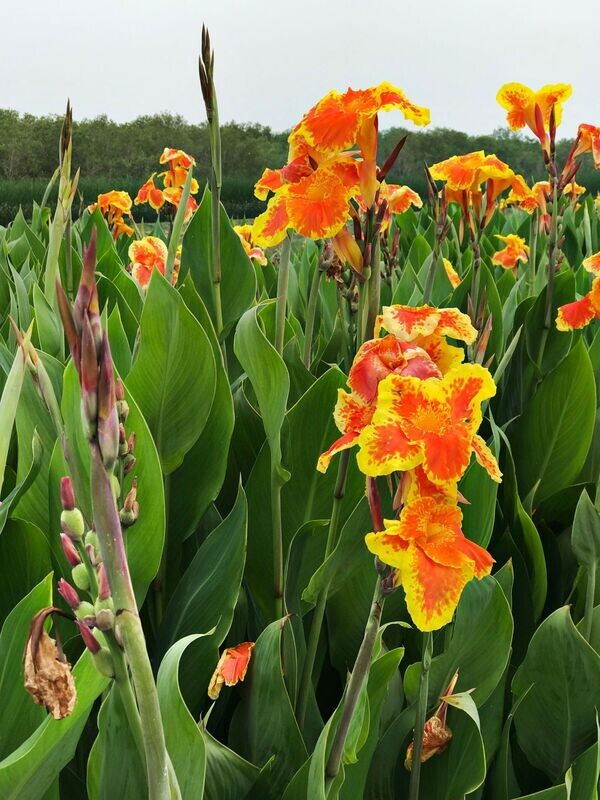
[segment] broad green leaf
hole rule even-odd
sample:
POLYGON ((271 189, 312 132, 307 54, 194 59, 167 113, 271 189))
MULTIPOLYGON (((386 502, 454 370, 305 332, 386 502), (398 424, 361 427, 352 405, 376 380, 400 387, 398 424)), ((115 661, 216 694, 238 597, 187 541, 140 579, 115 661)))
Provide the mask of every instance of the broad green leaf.
POLYGON ((2 394, 0 398, 0 491, 2 486, 12 432, 15 421, 19 400, 26 372, 26 358, 23 348, 18 347, 11 367, 8 373, 2 394))
POLYGON ((528 689, 528 693, 516 712, 514 719, 519 744, 531 765, 543 771, 553 780, 561 778, 572 763, 596 738, 596 711, 591 700, 600 684, 600 657, 590 646, 576 629, 571 619, 568 606, 554 612, 542 623, 531 640, 526 657, 514 676, 512 688, 515 701, 528 689))
POLYGON ((15 605, 37 585, 52 569, 49 546, 41 530, 32 523, 19 519, 9 519, 3 534, 0 538, 0 562, 4 567, 0 584, 0 623, 4 621, 15 605))
POLYGON ((61 359, 63 347, 63 334, 61 325, 58 316, 50 306, 38 284, 35 284, 33 288, 33 297, 36 325, 40 348, 47 353, 61 359))
POLYGON ((552 300, 551 326, 549 330, 544 329, 547 290, 546 286, 540 293, 533 306, 527 315, 525 326, 526 345, 528 354, 533 363, 538 363, 541 346, 543 340, 543 356, 541 362, 538 366, 542 374, 546 374, 559 364, 568 354, 571 346, 573 336, 572 332, 562 332, 557 329, 555 323, 558 307, 571 302, 575 299, 575 283, 574 274, 570 269, 556 276, 552 300))
POLYGON ((204 793, 204 800, 237 800, 248 797, 250 791, 259 777, 260 770, 213 737, 200 722, 199 729, 204 740, 206 751, 206 775, 204 793))
POLYGON ((306 759, 307 753, 296 722, 282 673, 281 652, 282 629, 286 618, 271 623, 261 634, 256 641, 245 682, 243 699, 234 712, 230 729, 230 739, 235 750, 256 765, 264 765, 274 756, 274 762, 267 793, 263 794, 264 800, 279 800, 285 787, 294 773, 306 759))
POLYGON ((8 519, 11 508, 18 503, 20 499, 27 491, 39 473, 42 459, 42 444, 40 438, 34 429, 31 448, 32 454, 32 460, 29 470, 22 479, 5 497, 2 501, 0 507, 0 534, 4 528, 8 519))
POLYGON ((199 638, 199 634, 193 634, 180 640, 169 649, 162 660, 157 679, 157 688, 167 748, 177 777, 182 800, 192 800, 203 797, 206 766, 205 743, 197 724, 186 706, 180 691, 178 674, 181 656, 188 645, 199 638))
POLYGON ((522 415, 509 432, 521 494, 526 497, 534 487, 536 500, 541 501, 575 481, 586 459, 594 426, 596 407, 596 396, 594 376, 590 360, 584 345, 581 339, 562 362, 544 378, 538 391, 526 406, 522 415))
POLYGON ((140 324, 140 344, 137 356, 126 382, 137 401, 154 437, 164 473, 168 474, 178 467, 201 433, 208 418, 214 397, 216 377, 214 358, 210 342, 204 330, 186 306, 178 292, 169 285, 156 269, 150 282, 140 324))
POLYGON ((193 697, 196 704, 206 697, 209 681, 218 661, 218 650, 229 630, 238 598, 244 568, 247 524, 247 506, 244 490, 240 487, 235 505, 230 513, 203 543, 181 579, 168 607, 159 632, 159 650, 164 653, 178 640, 189 634, 212 632, 191 645, 183 658, 181 668, 181 683, 186 697, 193 697))
MULTIPOLYGON (((222 270, 221 293, 224 329, 225 333, 232 327, 253 302, 256 290, 256 279, 252 263, 245 253, 237 234, 233 229, 230 221, 222 205, 220 211, 220 247, 222 270)), ((195 285, 214 323, 215 319, 212 277, 211 200, 210 191, 206 189, 200 202, 199 207, 189 224, 183 239, 182 258, 182 271, 190 271, 195 285)))
POLYGON ((91 749, 87 766, 87 789, 89 800, 109 800, 116 797, 129 798, 143 798, 148 792, 145 767, 131 732, 125 711, 117 685, 113 683, 108 696, 104 699, 98 715, 98 735, 91 749))
POLYGON ((594 569, 600 561, 600 515, 584 489, 581 495, 576 509, 571 536, 572 547, 579 564, 594 569))

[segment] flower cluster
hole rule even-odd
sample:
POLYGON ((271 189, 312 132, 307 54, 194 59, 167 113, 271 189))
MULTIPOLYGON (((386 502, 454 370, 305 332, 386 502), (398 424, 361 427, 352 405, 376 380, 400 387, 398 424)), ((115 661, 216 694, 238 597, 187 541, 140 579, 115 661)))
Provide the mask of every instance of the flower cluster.
POLYGON ((124 191, 112 190, 110 192, 99 194, 97 199, 97 203, 89 206, 88 209, 92 213, 97 207, 105 218, 115 240, 122 234, 130 236, 134 233, 133 228, 125 222, 124 216, 131 216, 132 200, 128 193, 124 191))
POLYGON ((411 202, 420 205, 420 198, 405 187, 385 186, 383 180, 389 167, 377 170, 377 155, 378 112, 399 109, 405 118, 419 125, 427 125, 430 119, 429 110, 412 103, 401 90, 388 83, 362 90, 349 89, 344 93, 331 91, 306 113, 290 134, 288 163, 280 169, 267 169, 256 184, 255 195, 264 200, 272 192, 266 211, 255 220, 253 228, 254 241, 261 246, 274 246, 281 242, 290 228, 311 239, 331 238, 340 258, 359 270, 363 259, 359 246, 346 229, 347 221, 357 218, 358 208, 371 209, 378 205, 383 218, 387 205, 398 204, 398 209, 406 210, 411 202))
POLYGON ((384 563, 394 568, 394 583, 405 588, 408 611, 420 630, 435 630, 450 621, 465 584, 472 578, 489 574, 493 561, 487 552, 466 538, 461 529, 462 514, 457 505, 459 481, 470 462, 472 453, 494 481, 502 479, 496 459, 477 431, 482 420, 482 403, 496 393, 490 372, 478 364, 463 363, 464 349, 447 343, 446 337, 472 344, 478 334, 467 316, 458 310, 396 305, 384 308, 376 326, 388 333, 361 345, 348 375, 349 394, 341 389, 333 416, 342 435, 319 459, 318 469, 324 472, 335 453, 358 444, 357 466, 369 477, 397 475, 396 506, 401 510, 397 519, 385 521, 384 530, 366 534, 366 546, 384 563))
MULTIPOLYGON (((195 163, 192 157, 181 150, 165 147, 158 162, 162 165, 167 165, 167 169, 160 173, 153 173, 140 188, 134 201, 136 205, 148 204, 156 211, 160 210, 166 203, 178 208, 188 173, 195 163), (161 179, 163 186, 156 186, 155 178, 161 179)), ((193 196, 199 192, 199 186, 197 180, 192 178, 189 197, 187 203, 185 220, 188 220, 197 208, 197 203, 193 196)))

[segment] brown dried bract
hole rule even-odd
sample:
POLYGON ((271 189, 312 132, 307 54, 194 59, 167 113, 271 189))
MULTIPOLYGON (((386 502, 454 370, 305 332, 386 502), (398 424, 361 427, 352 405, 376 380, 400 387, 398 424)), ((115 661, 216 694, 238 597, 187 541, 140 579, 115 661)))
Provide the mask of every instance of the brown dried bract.
POLYGON ((32 621, 24 657, 24 686, 37 704, 45 706, 55 719, 62 719, 72 713, 76 700, 76 690, 70 666, 55 640, 48 635, 43 627, 46 617, 56 611, 52 607, 39 612, 32 621))

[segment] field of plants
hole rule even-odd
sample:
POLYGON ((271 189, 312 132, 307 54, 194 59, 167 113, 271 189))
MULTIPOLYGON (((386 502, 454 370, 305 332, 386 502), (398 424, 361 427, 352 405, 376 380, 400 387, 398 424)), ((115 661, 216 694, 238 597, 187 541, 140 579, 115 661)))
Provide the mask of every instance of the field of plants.
POLYGON ((424 192, 393 182, 407 137, 378 154, 378 119, 392 109, 421 129, 430 124, 430 112, 392 84, 330 92, 305 113, 289 134, 287 162, 265 164, 254 189, 262 213, 233 225, 221 202, 223 156, 211 43, 204 30, 199 68, 209 144, 206 162, 198 162, 175 141, 165 141, 146 179, 131 195, 117 184, 79 212, 72 111, 68 105, 58 144, 59 164, 41 202, 0 229, 0 799, 5 800, 244 800, 597 800, 600 771, 600 590, 596 581, 600 560, 600 201, 577 183, 581 166, 600 168, 600 128, 583 119, 572 142, 557 148, 561 112, 573 89, 564 83, 531 89, 518 82, 489 89, 505 112, 507 129, 528 132, 537 149, 541 179, 534 183, 492 152, 458 152, 436 163, 421 164, 424 192))

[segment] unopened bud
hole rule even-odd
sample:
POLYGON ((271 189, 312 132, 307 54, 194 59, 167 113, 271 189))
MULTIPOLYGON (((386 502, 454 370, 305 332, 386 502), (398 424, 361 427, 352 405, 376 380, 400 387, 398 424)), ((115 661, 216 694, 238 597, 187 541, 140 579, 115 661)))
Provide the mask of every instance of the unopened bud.
POLYGON ((85 550, 91 564, 95 566, 99 563, 100 559, 99 558, 99 551, 91 544, 85 544, 85 550))
POLYGON ((105 600, 109 598, 111 593, 107 575, 105 567, 103 563, 100 563, 97 568, 98 586, 98 600, 105 600))
POLYGON ((64 532, 74 541, 80 541, 85 530, 85 525, 82 513, 78 508, 73 508, 69 510, 63 510, 61 514, 61 524, 64 532))
POLYGON ((66 558, 71 566, 74 567, 81 563, 80 557, 72 541, 68 535, 63 532, 60 536, 62 548, 66 558))
POLYGON ((124 456, 123 463, 123 472, 125 476, 130 473, 133 469, 136 463, 136 459, 130 452, 124 456))
POLYGON ((70 477, 66 476, 61 479, 61 487, 60 492, 62 508, 65 510, 72 510, 75 506, 75 498, 72 483, 70 477))
POLYGON ((126 497, 122 508, 119 513, 121 524, 125 527, 132 525, 139 518, 139 504, 137 500, 137 478, 134 477, 131 488, 126 497))
POLYGON ((82 601, 75 612, 76 618, 82 621, 87 625, 91 627, 95 625, 95 610, 93 605, 87 601, 82 601))
POLYGON ((128 452, 128 445, 124 425, 120 422, 119 429, 119 456, 121 457, 125 456, 128 452))
POLYGON ((98 442, 102 456, 104 465, 107 470, 111 470, 119 454, 119 423, 116 404, 114 371, 108 336, 104 333, 102 344, 98 385, 98 442))
POLYGON ((129 453, 133 453, 135 448, 136 441, 136 437, 135 432, 132 432, 129 437, 128 440, 128 451, 129 453))
POLYGON ((114 626, 114 610, 111 598, 104 600, 98 600, 95 605, 95 611, 96 625, 101 631, 111 630, 114 626))
POLYGON ((108 649, 102 647, 93 657, 94 665, 99 672, 106 677, 110 678, 114 677, 114 666, 112 657, 108 649))
POLYGON ((73 581, 78 588, 86 592, 90 587, 89 577, 85 566, 82 562, 72 569, 71 573, 73 581))
POLYGON ((116 404, 118 416, 120 420, 124 422, 127 418, 129 413, 129 406, 126 400, 118 400, 117 398, 116 404))
POLYGON ((65 580, 62 577, 58 582, 58 591, 65 601, 73 610, 77 610, 81 603, 79 596, 74 588, 65 580))
POLYGON ((117 401, 123 401, 125 398, 124 388, 122 380, 118 377, 115 382, 115 396, 117 401))
POLYGON ((81 363, 80 376, 82 393, 81 398, 82 419, 88 436, 91 437, 96 433, 98 406, 98 360, 96 346, 93 333, 87 311, 85 311, 83 317, 81 339, 81 363))
POLYGON ((101 649, 101 645, 94 636, 92 631, 89 626, 79 620, 76 620, 76 624, 86 647, 93 655, 97 654, 101 649))

